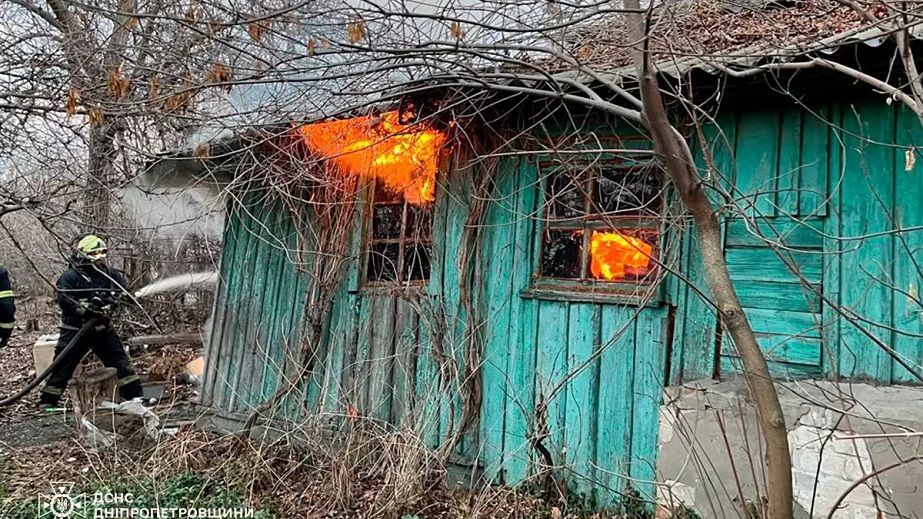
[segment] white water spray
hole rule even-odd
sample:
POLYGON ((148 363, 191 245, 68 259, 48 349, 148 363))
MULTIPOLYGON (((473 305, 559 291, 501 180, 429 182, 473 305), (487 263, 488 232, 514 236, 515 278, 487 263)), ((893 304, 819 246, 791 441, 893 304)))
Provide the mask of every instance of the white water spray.
POLYGON ((159 280, 146 286, 134 293, 135 298, 143 298, 158 294, 169 292, 180 292, 192 290, 208 290, 213 291, 217 285, 219 273, 216 271, 204 272, 182 274, 159 280))

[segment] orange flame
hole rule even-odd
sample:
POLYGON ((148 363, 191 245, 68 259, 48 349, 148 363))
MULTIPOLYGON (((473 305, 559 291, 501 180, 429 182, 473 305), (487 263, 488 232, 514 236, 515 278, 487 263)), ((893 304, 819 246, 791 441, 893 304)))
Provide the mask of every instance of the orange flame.
POLYGON ((415 204, 422 204, 434 201, 436 172, 438 167, 439 152, 445 140, 445 135, 437 130, 416 128, 400 122, 400 113, 392 111, 373 116, 368 116, 322 122, 305 125, 300 129, 306 143, 311 150, 337 166, 342 172, 356 174, 378 179, 388 191, 402 193, 406 201, 415 204))
POLYGON ((638 238, 614 232, 604 232, 592 231, 590 247, 591 259, 591 272, 596 279, 614 280, 623 279, 628 273, 635 274, 643 274, 647 272, 650 264, 653 247, 649 244, 638 238))

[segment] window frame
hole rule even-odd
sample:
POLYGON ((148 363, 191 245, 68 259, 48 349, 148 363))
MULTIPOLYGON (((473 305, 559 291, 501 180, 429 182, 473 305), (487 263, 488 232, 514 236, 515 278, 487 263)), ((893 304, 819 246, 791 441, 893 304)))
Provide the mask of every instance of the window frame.
POLYGON ((361 199, 361 215, 360 262, 359 291, 364 292, 388 292, 394 290, 426 290, 432 278, 435 255, 435 229, 437 202, 440 189, 437 181, 432 204, 432 221, 430 225, 430 235, 428 240, 415 240, 406 234, 407 220, 411 203, 402 198, 401 230, 399 238, 374 238, 374 227, 375 194, 377 179, 370 178, 360 181, 361 199), (370 278, 370 258, 373 253, 373 246, 380 243, 397 243, 399 247, 399 258, 395 270, 396 275, 394 280, 378 280, 370 278), (422 245, 429 244, 430 248, 429 265, 429 275, 422 279, 405 279, 403 275, 403 262, 408 248, 418 244, 422 245))
MULTIPOLYGON (((668 205, 667 178, 661 166, 661 192, 656 215, 617 215, 597 212, 591 213, 593 202, 590 197, 584 196, 584 210, 586 214, 559 221, 552 221, 550 201, 548 197, 548 183, 552 181, 555 166, 564 166, 563 162, 547 154, 535 158, 532 162, 539 181, 532 187, 540 191, 536 198, 538 205, 535 228, 532 234, 534 259, 528 288, 521 291, 521 297, 562 301, 613 303, 623 303, 648 306, 659 306, 665 302, 665 273, 662 266, 663 248, 666 241, 663 215, 668 205), (590 274, 591 255, 589 251, 592 230, 603 230, 630 233, 640 231, 650 231, 656 234, 652 259, 654 263, 649 280, 623 280, 609 281, 592 278, 590 274), (546 235, 552 231, 569 231, 582 231, 580 278, 558 278, 541 275, 546 235)), ((619 158, 599 158, 580 162, 587 165, 600 162, 614 165, 614 169, 622 169, 617 164, 619 158)), ((606 170, 603 166, 592 178, 588 178, 588 192, 595 192, 598 177, 606 170)), ((613 136, 605 140, 618 145, 634 139, 613 136)), ((586 155, 611 155, 589 149, 586 155)), ((652 153, 649 148, 637 148, 639 153, 652 153)))

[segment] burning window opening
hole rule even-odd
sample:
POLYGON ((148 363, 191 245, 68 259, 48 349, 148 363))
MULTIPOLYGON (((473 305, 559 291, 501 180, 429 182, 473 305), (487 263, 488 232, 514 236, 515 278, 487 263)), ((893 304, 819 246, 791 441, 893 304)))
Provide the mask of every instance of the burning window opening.
POLYGON ((369 208, 371 212, 371 225, 369 237, 365 281, 377 284, 391 284, 406 285, 428 280, 430 276, 430 259, 432 255, 432 232, 434 203, 414 204, 407 200, 402 193, 393 193, 381 180, 373 179, 372 199, 369 208))
POLYGON ((590 239, 590 269, 594 278, 611 281, 624 279, 627 275, 638 279, 651 271, 653 246, 639 238, 617 232, 601 232, 593 230, 590 239))
POLYGON ((639 148, 637 155, 629 153, 622 157, 594 159, 594 153, 541 160, 538 164, 544 178, 544 222, 538 278, 562 280, 579 290, 588 282, 618 284, 622 283, 645 284, 656 282, 656 261, 660 232, 659 218, 663 208, 663 172, 647 151, 639 148))
POLYGON ((407 202, 417 205, 432 203, 435 198, 435 182, 440 152, 445 142, 445 134, 438 130, 407 123, 413 114, 406 112, 389 111, 375 116, 365 116, 307 124, 300 128, 303 138, 310 150, 332 163, 343 173, 354 174, 375 180, 390 192, 402 195, 407 202))

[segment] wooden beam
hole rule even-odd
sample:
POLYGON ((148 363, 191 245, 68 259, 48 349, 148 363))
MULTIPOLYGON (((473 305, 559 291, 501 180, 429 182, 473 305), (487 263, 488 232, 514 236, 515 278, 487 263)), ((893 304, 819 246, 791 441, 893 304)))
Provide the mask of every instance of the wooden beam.
POLYGON ((202 336, 197 332, 183 332, 185 333, 151 335, 132 337, 127 340, 128 345, 161 345, 183 343, 189 343, 202 344, 202 336))

